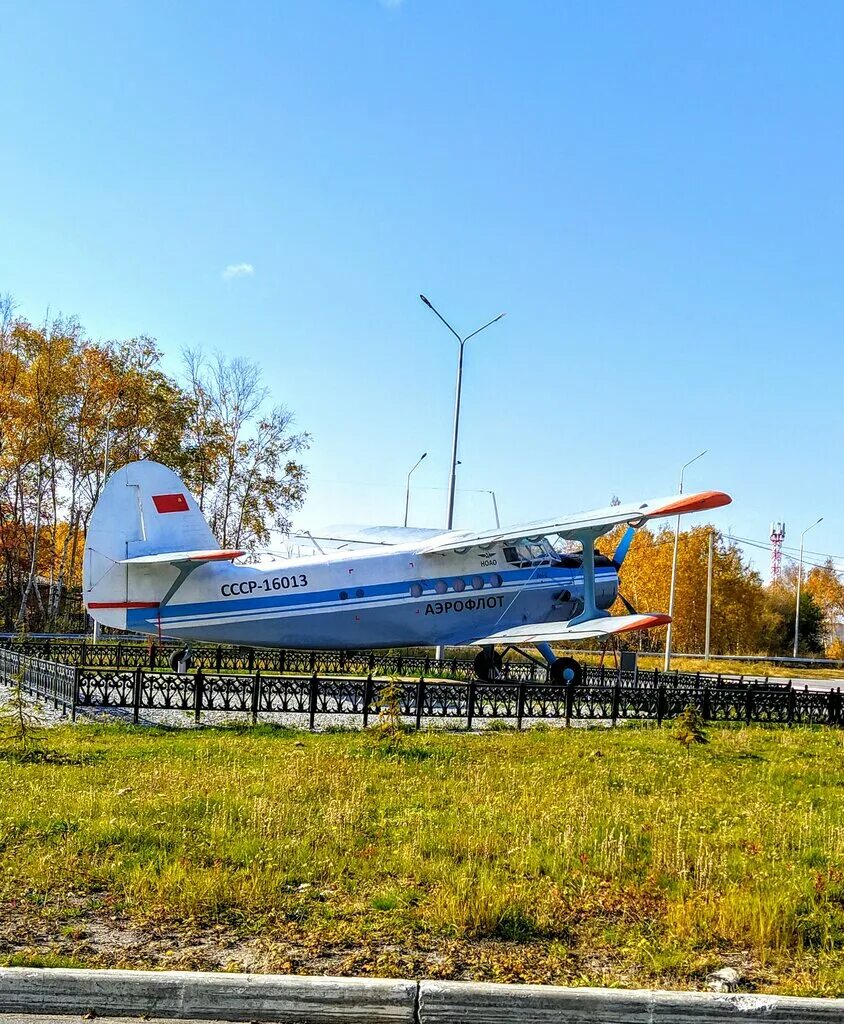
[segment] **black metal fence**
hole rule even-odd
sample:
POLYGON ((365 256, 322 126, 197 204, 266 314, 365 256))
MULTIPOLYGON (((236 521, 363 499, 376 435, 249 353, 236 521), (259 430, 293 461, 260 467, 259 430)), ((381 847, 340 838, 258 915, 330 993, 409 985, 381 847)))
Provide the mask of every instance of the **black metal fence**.
POLYGON ((117 668, 63 663, 17 649, 0 649, 0 682, 19 686, 28 694, 76 716, 77 710, 124 709, 137 722, 142 711, 177 711, 190 713, 198 724, 207 712, 240 713, 256 722, 260 716, 291 715, 306 717, 310 728, 315 728, 318 716, 359 716, 365 725, 386 706, 419 727, 425 719, 463 720, 469 729, 478 720, 501 719, 521 728, 525 720, 664 721, 679 715, 686 706, 695 705, 707 721, 843 725, 841 689, 820 691, 799 690, 788 684, 749 684, 721 681, 718 677, 690 676, 688 681, 633 681, 606 674, 565 686, 530 680, 450 681, 420 675, 414 680, 378 680, 370 670, 364 676, 311 674, 270 674, 260 670, 219 674, 201 669, 188 675, 142 666, 117 668))
MULTIPOLYGON (((207 673, 257 672, 281 675, 320 675, 435 678, 469 682, 476 679, 472 657, 437 659, 421 654, 381 651, 309 651, 191 643, 192 667, 207 673)), ((173 653, 184 648, 184 643, 170 640, 101 640, 97 644, 85 639, 29 638, 6 638, 0 643, 15 651, 73 666, 122 669, 139 668, 168 671, 173 653)), ((618 681, 622 686, 681 687, 699 689, 702 685, 719 686, 725 681, 720 676, 689 672, 651 670, 619 671, 614 665, 606 664, 583 664, 583 681, 603 685, 618 681)), ((544 663, 522 659, 504 661, 500 679, 505 682, 548 683, 548 669, 544 663)), ((733 682, 736 677, 723 677, 733 682)))
MULTIPOLYGON (((310 651, 197 644, 191 643, 192 667, 209 672, 266 672, 278 674, 317 673, 326 675, 425 676, 468 680, 474 678, 473 659, 455 658, 438 661, 428 656, 378 651, 310 651)), ((86 640, 29 638, 7 640, 7 645, 16 651, 72 665, 123 669, 128 668, 169 669, 171 655, 185 646, 175 641, 107 640, 94 643, 86 640)), ((517 681, 541 681, 547 677, 547 668, 534 662, 524 661, 505 664, 505 678, 517 681)))
POLYGON ((40 700, 52 703, 55 708, 60 708, 74 716, 78 690, 78 670, 71 666, 29 655, 16 650, 0 648, 0 681, 11 686, 19 686, 26 693, 40 700))

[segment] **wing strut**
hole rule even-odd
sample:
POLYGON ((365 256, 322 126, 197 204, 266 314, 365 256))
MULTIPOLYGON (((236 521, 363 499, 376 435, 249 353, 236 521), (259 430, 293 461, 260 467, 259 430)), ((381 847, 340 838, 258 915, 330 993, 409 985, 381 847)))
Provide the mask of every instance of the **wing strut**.
POLYGON ((583 608, 581 612, 570 620, 570 626, 600 618, 607 617, 611 614, 607 610, 598 609, 596 605, 595 584, 595 552, 594 547, 595 541, 604 531, 603 527, 589 529, 577 532, 576 539, 582 543, 582 566, 584 578, 583 603, 583 608))

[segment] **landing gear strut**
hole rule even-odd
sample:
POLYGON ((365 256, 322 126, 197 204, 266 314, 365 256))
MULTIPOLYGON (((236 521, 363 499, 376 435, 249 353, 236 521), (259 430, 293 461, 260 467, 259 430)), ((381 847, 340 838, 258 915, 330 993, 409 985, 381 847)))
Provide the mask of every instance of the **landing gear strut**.
POLYGON ((484 647, 479 651, 474 660, 474 670, 478 679, 482 681, 490 681, 500 676, 503 665, 503 656, 492 647, 484 647))

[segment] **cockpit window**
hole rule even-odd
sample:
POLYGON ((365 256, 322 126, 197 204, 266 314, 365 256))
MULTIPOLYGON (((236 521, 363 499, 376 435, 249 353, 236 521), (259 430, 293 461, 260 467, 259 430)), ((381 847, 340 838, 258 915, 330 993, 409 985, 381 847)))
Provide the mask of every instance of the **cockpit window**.
POLYGON ((550 564, 557 560, 559 556, 547 537, 529 539, 524 538, 504 546, 504 556, 509 563, 524 567, 545 564, 550 564))

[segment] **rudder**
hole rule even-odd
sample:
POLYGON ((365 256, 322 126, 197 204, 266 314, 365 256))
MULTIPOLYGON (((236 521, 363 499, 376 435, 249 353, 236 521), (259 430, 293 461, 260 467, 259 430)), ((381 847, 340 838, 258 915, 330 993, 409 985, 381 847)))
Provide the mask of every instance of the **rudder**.
POLYGON ((196 502, 176 473, 155 461, 140 461, 123 466, 110 476, 93 511, 87 532, 83 565, 83 600, 90 614, 101 624, 125 629, 127 610, 133 607, 155 607, 162 598, 174 574, 166 565, 143 571, 125 564, 126 559, 199 549, 218 550, 219 546, 196 502))

